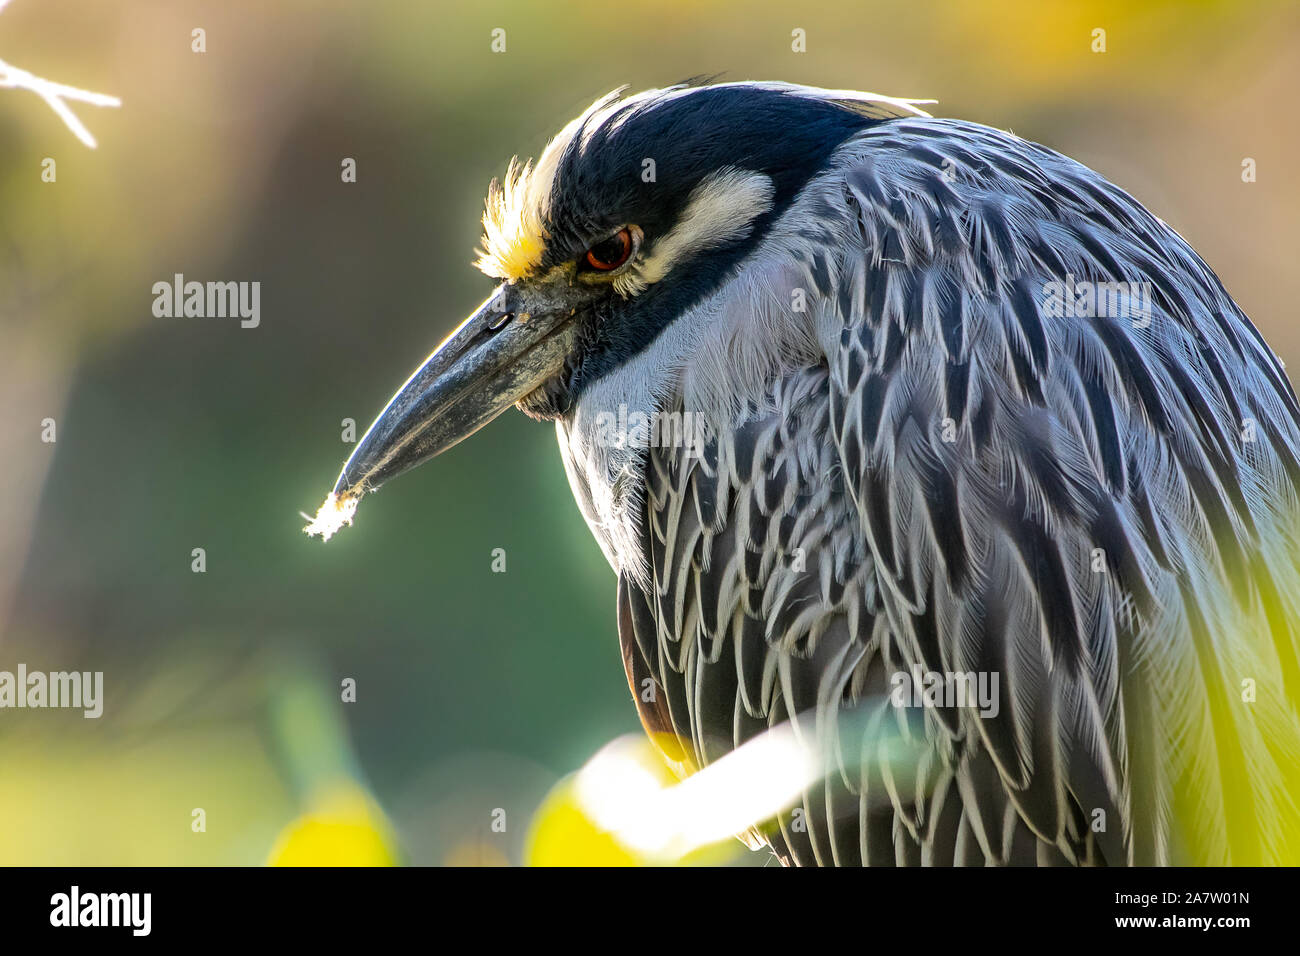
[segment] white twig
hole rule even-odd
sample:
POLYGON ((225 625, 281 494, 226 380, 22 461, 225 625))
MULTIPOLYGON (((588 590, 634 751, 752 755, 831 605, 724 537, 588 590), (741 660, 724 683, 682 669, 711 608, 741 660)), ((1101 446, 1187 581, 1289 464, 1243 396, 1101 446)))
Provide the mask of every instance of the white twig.
MULTIPOLYGON (((0 60, 0 88, 27 89, 39 95, 82 143, 91 148, 97 145, 94 137, 64 101, 71 100, 103 107, 117 107, 121 105, 120 98, 88 91, 47 80, 0 60)), ((11 1, 0 0, 0 12, 11 1)))

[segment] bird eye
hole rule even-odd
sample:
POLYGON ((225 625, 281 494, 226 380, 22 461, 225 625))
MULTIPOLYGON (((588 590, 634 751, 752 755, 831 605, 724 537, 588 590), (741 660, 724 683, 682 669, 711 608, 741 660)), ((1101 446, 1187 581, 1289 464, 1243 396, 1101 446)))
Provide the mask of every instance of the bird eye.
POLYGON ((586 263, 596 270, 604 272, 615 270, 626 262, 632 253, 634 244, 631 228, 625 227, 615 234, 591 247, 585 255, 586 263))

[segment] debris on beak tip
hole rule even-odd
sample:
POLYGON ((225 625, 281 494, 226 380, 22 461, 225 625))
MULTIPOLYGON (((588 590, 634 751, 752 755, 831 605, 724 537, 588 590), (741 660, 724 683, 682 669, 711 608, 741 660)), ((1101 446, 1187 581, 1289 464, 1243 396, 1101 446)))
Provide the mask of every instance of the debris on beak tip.
POLYGON ((351 525, 359 502, 359 497, 345 493, 341 496, 330 493, 318 510, 315 517, 311 518, 304 513, 302 517, 309 518, 309 524, 302 530, 310 536, 320 535, 325 542, 345 524, 351 525))

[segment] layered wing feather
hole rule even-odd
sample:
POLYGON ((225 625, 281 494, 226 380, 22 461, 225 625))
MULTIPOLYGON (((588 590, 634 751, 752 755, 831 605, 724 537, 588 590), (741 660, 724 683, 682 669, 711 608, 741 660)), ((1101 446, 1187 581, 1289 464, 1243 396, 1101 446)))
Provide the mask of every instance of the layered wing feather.
POLYGON ((762 406, 696 456, 664 448, 650 452, 643 538, 653 584, 620 583, 620 632, 631 681, 654 692, 638 704, 648 726, 678 738, 685 763, 705 764, 769 725, 798 713, 837 757, 839 772, 764 833, 781 856, 800 863, 1248 863, 1284 861, 1300 850, 1294 783, 1300 751, 1298 508, 1300 409, 1278 361, 1209 269, 1180 237, 1115 186, 1056 152, 983 127, 943 120, 897 119, 860 135, 805 197, 819 212, 801 231, 808 290, 826 361, 785 378, 762 406), (887 697, 898 673, 998 675, 996 713, 967 706, 894 707, 887 697), (897 736, 924 748, 905 779, 868 751, 897 736), (1102 308, 1075 299, 1088 283, 1111 283, 1102 308))

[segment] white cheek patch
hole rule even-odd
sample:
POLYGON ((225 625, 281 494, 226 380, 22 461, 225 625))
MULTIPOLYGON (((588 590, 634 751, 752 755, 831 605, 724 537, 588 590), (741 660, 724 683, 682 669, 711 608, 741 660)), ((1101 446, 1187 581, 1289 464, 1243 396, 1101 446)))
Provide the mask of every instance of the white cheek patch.
POLYGON ((678 263, 700 252, 746 235, 757 218, 772 207, 774 190, 772 180, 765 174, 728 167, 709 175, 694 189, 681 217, 671 231, 652 242, 644 258, 625 274, 614 280, 615 289, 625 296, 638 293, 651 284, 660 281, 678 263))

